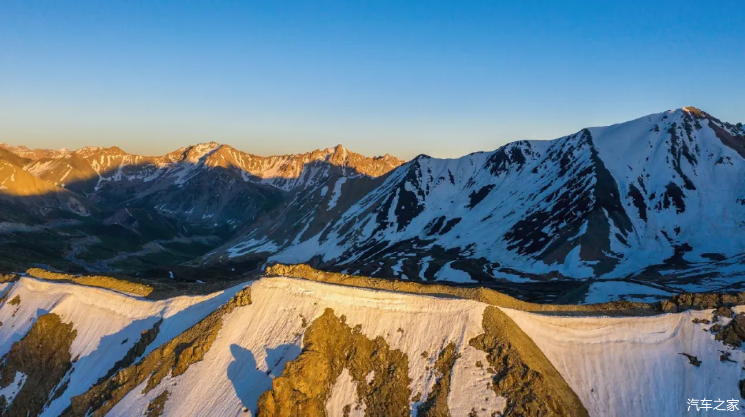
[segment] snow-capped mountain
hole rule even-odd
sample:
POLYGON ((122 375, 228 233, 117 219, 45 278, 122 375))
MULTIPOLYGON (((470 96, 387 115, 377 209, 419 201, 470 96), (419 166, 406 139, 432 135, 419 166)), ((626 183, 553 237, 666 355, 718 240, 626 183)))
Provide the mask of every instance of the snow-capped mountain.
POLYGON ((191 222, 211 225, 242 224, 273 207, 275 202, 283 198, 278 194, 287 194, 297 189, 312 187, 325 182, 330 177, 371 177, 381 175, 400 165, 402 161, 388 155, 370 158, 348 151, 341 145, 304 154, 264 157, 248 154, 228 146, 212 142, 182 148, 161 157, 150 157, 128 154, 117 147, 104 148, 87 147, 74 151, 37 151, 0 144, 5 152, 21 152, 14 157, 21 161, 23 169, 38 178, 83 195, 93 202, 112 207, 135 204, 153 207, 161 214, 191 222))
POLYGON ((84 199, 75 194, 37 177, 24 170, 24 165, 30 161, 18 156, 0 147, 0 212, 4 213, 5 220, 14 221, 30 220, 34 216, 46 216, 54 212, 67 212, 86 217, 89 213, 87 205, 84 199))
MULTIPOLYGON (((384 174, 404 162, 388 155, 371 158, 349 151, 341 146, 295 155, 263 157, 249 154, 218 143, 205 143, 182 148, 163 156, 151 157, 129 154, 116 147, 104 148, 88 147, 73 151, 34 150, 0 144, 0 161, 3 165, 0 181, 6 181, 0 190, 0 250, 7 255, 0 259, 0 270, 16 270, 40 263, 66 270, 81 268, 90 271, 141 271, 164 265, 171 267, 196 258, 256 223, 257 219, 308 190, 342 184, 345 180, 365 182, 384 174)), ((255 268, 256 261, 250 261, 238 271, 255 268)))
MULTIPOLYGON (((613 287, 594 280, 623 280, 652 286, 641 293, 669 294, 677 291, 738 288, 745 277, 745 182, 745 130, 691 107, 651 115, 608 127, 589 128, 554 140, 513 142, 491 152, 481 152, 454 159, 437 159, 422 155, 406 163, 388 155, 369 159, 339 146, 297 155, 259 157, 214 142, 190 146, 159 157, 132 156, 118 148, 85 148, 75 151, 38 151, 6 146, 0 159, 43 183, 48 189, 86 204, 55 204, 75 216, 84 213, 105 226, 120 225, 149 245, 131 253, 163 253, 163 245, 141 237, 154 228, 158 230, 158 242, 208 237, 212 243, 197 250, 180 251, 176 259, 194 266, 244 264, 250 269, 275 262, 308 263, 320 268, 378 277, 503 285, 539 282, 556 287, 554 293, 573 291, 581 280, 589 280, 583 291, 606 291, 613 287)), ((84 231, 83 236, 101 236, 101 232, 84 231)), ((108 255, 119 261, 121 249, 108 255)), ((75 263, 87 270, 91 264, 75 263)))
POLYGON ((708 399, 712 407, 735 405, 742 409, 743 350, 739 347, 745 338, 742 328, 745 294, 707 297, 711 302, 663 315, 660 304, 609 304, 590 306, 542 305, 521 302, 490 290, 454 288, 409 283, 399 291, 393 291, 398 283, 370 280, 335 276, 311 280, 272 275, 220 291, 193 296, 141 297, 151 289, 131 295, 113 278, 88 277, 86 285, 27 277, 0 282, 0 411, 4 415, 77 416, 294 416, 306 415, 443 416, 639 416, 684 414, 690 402, 708 399))
MULTIPOLYGON (((265 251, 269 261, 298 263, 305 262, 369 275, 421 279, 445 278, 456 281, 479 281, 601 277, 612 278, 661 273, 652 266, 685 267, 721 261, 745 252, 745 131, 691 107, 651 115, 609 127, 589 128, 557 140, 512 142, 491 153, 476 153, 456 159, 438 159, 420 156, 391 172, 380 184, 320 221, 314 220, 325 207, 309 212, 302 220, 275 218, 270 229, 260 226, 214 255, 223 259, 265 251), (317 224, 312 234, 307 229, 317 224)), ((343 183, 340 192, 349 189, 343 183)))
POLYGON ((201 169, 223 168, 237 171, 244 180, 269 185, 287 191, 300 187, 308 186, 322 179, 324 171, 328 171, 326 164, 349 176, 362 175, 373 177, 381 176, 405 162, 392 156, 368 157, 349 151, 341 145, 331 148, 300 154, 263 157, 246 153, 226 145, 210 142, 182 148, 163 156, 153 157, 129 154, 117 147, 85 147, 75 151, 64 150, 33 150, 20 146, 12 146, 0 143, 0 148, 23 161, 26 170, 40 178, 61 184, 72 175, 80 180, 95 177, 95 187, 102 187, 105 182, 125 181, 136 182, 151 182, 162 177, 171 178, 176 184, 183 184, 201 169))

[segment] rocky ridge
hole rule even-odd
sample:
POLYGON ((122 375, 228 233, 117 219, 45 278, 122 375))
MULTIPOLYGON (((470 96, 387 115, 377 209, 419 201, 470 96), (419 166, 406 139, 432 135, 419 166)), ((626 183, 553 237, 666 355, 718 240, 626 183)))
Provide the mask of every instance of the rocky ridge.
MULTIPOLYGON (((727 321, 727 310, 706 308, 706 303, 691 303, 696 310, 666 314, 652 305, 648 316, 591 317, 592 311, 610 314, 614 305, 624 315, 624 304, 572 307, 583 315, 572 315, 566 306, 533 307, 533 311, 554 311, 554 315, 536 314, 514 308, 529 305, 494 293, 490 298, 498 305, 460 297, 484 292, 401 282, 403 292, 364 286, 363 279, 375 284, 383 281, 282 266, 330 283, 272 276, 213 295, 150 301, 104 289, 27 277, 1 284, 7 296, 0 306, 0 353, 5 357, 0 372, 0 401, 5 415, 32 408, 42 415, 190 415, 198 410, 219 416, 247 412, 264 416, 306 415, 409 415, 416 409, 419 415, 646 415, 664 412, 694 392, 719 392, 719 396, 739 396, 743 353, 702 328, 704 318, 715 314, 727 321), (568 362, 555 338, 564 338, 569 350, 580 351, 586 368, 568 362), (607 369, 604 354, 615 354, 621 365, 607 369), (656 386, 659 402, 638 401, 656 386), (620 383, 634 377, 642 386, 620 383), (645 337, 645 344, 635 344, 636 337, 645 337)), ((734 305, 732 314, 743 314, 742 306, 734 305)))
POLYGON ((0 182, 25 175, 40 191, 0 193, 0 248, 9 256, 0 262, 0 269, 24 270, 36 263, 71 272, 124 273, 197 280, 195 271, 214 271, 231 278, 258 273, 271 263, 307 263, 323 270, 389 279, 485 286, 531 301, 581 303, 620 299, 635 301, 663 300, 676 293, 745 290, 745 190, 739 180, 745 172, 745 130, 691 106, 605 127, 590 127, 554 140, 511 142, 491 152, 481 152, 454 159, 439 159, 421 155, 406 163, 390 156, 367 158, 339 146, 298 155, 258 157, 215 142, 189 146, 159 157, 133 156, 115 147, 53 152, 7 147, 0 182))

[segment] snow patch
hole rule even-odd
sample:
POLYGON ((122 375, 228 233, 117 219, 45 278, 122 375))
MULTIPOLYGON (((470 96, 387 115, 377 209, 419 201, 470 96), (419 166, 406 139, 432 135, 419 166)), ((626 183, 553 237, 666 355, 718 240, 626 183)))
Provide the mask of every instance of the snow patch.
POLYGON ((328 205, 329 210, 335 207, 341 194, 341 189, 344 183, 347 181, 347 177, 340 177, 336 182, 334 186, 333 192, 329 200, 328 205))
POLYGON ((462 283, 466 283, 475 282, 467 272, 450 267, 453 261, 451 261, 444 265, 437 273, 435 279, 441 281, 445 281, 462 283))
POLYGON ((356 390, 358 386, 353 380, 347 368, 344 368, 331 389, 331 394, 326 404, 326 410, 329 417, 364 417, 365 404, 358 398, 356 390), (345 415, 343 410, 345 406, 350 406, 350 412, 345 415))

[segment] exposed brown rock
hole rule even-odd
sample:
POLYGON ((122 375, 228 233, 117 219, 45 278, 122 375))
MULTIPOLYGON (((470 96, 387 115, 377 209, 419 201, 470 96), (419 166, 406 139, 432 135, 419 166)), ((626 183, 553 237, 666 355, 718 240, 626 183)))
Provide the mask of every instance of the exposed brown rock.
POLYGON ((38 268, 31 268, 26 271, 29 276, 49 280, 72 282, 77 284, 114 290, 116 291, 139 296, 146 297, 153 292, 153 287, 148 285, 133 282, 106 276, 78 276, 53 272, 38 268))
POLYGON ((449 343, 439 355, 435 364, 435 369, 438 375, 437 379, 428 398, 419 406, 417 416, 430 417, 449 417, 450 415, 447 400, 450 390, 451 373, 456 360, 459 355, 457 354, 456 347, 453 343, 449 343))
POLYGON ((718 317, 723 317, 732 318, 734 312, 730 309, 732 308, 722 306, 717 308, 714 313, 714 321, 716 321, 718 317))
POLYGON ((11 305, 16 306, 20 304, 21 300, 20 296, 18 295, 17 295, 8 302, 10 306, 11 305))
POLYGON ((0 283, 4 283, 15 282, 19 279, 19 275, 13 273, 5 274, 0 273, 0 283))
POLYGON ((679 355, 682 355, 688 358, 690 364, 691 364, 699 368, 702 362, 703 361, 697 360, 699 359, 695 356, 685 353, 679 353, 679 355))
POLYGON ((660 308, 663 313, 676 313, 678 310, 677 304, 676 304, 669 300, 664 300, 660 302, 660 308))
POLYGON ((736 315, 733 319, 716 334, 715 339, 722 342, 727 345, 734 347, 740 347, 745 338, 745 314, 741 313, 736 315))
POLYGON ((730 294, 722 294, 721 298, 721 302, 723 306, 734 306, 741 302, 741 301, 745 300, 745 297, 739 298, 740 297, 739 293, 738 295, 730 294))
POLYGON ((26 272, 26 274, 32 277, 49 280, 60 281, 71 281, 78 277, 77 276, 68 274, 58 273, 39 268, 29 268, 26 272))
POLYGON ((75 279, 74 282, 78 284, 109 289, 130 294, 146 297, 153 291, 153 287, 146 285, 104 276, 82 276, 75 279))
POLYGON ((470 345, 485 352, 489 363, 496 373, 493 378, 492 388, 496 394, 504 397, 508 400, 504 415, 531 416, 542 416, 549 415, 579 417, 589 415, 578 397, 533 341, 504 313, 496 307, 489 307, 484 310, 483 326, 485 333, 470 340, 470 345))
POLYGON ((77 334, 73 327, 72 323, 63 323, 57 314, 47 314, 39 317, 30 330, 21 340, 13 344, 10 350, 2 359, 0 366, 0 388, 6 388, 14 381, 17 371, 26 375, 26 380, 14 400, 4 412, 2 416, 34 416, 40 414, 54 389, 62 380, 71 367, 71 359, 70 348, 77 334))
POLYGON ((357 386, 357 395, 365 405, 365 416, 410 416, 409 398, 410 394, 407 356, 399 350, 391 350, 382 336, 370 341, 361 331, 360 327, 351 328, 333 313, 333 309, 326 309, 324 313, 310 324, 304 336, 304 349, 297 359, 288 363, 282 376, 274 379, 271 390, 262 394, 258 402, 258 415, 262 417, 275 416, 280 417, 299 416, 326 416, 325 405, 331 393, 331 387, 346 367, 357 386), (367 377, 372 373, 373 377, 368 384, 367 377))
POLYGON ((731 354, 730 352, 724 351, 720 351, 720 361, 723 362, 727 362, 738 363, 730 358, 731 354))
POLYGON ((154 388, 169 374, 176 376, 183 374, 191 364, 202 360, 205 354, 211 347, 221 328, 223 316, 231 312, 237 307, 251 304, 249 286, 236 294, 230 301, 178 336, 154 350, 139 362, 117 372, 110 378, 97 384, 84 394, 72 398, 70 408, 62 415, 71 416, 83 416, 91 414, 95 416, 104 416, 128 393, 143 382, 147 381, 143 392, 147 393, 154 388))
POLYGON ((731 307, 736 305, 745 303, 745 292, 730 294, 706 293, 685 293, 672 296, 669 300, 660 301, 660 311, 667 313, 673 313, 685 311, 691 309, 696 310, 713 309, 717 309, 721 307, 731 307))
POLYGON ((167 390, 165 390, 151 401, 149 404, 145 415, 148 417, 158 417, 162 415, 165 407, 166 402, 170 396, 170 392, 167 390))

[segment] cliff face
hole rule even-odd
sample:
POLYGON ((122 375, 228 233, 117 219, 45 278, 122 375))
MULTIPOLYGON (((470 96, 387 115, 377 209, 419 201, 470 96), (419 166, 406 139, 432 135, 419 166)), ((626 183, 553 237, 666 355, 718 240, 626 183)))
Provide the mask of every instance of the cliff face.
POLYGON ((356 415, 489 416, 494 415, 625 416, 664 415, 685 405, 688 397, 739 399, 743 352, 730 346, 737 341, 743 307, 731 306, 738 298, 713 297, 718 310, 676 298, 668 303, 680 309, 702 308, 662 315, 660 305, 545 306, 539 307, 490 292, 406 283, 400 288, 368 288, 360 277, 314 275, 319 282, 275 275, 205 296, 175 297, 154 301, 106 288, 107 281, 98 280, 95 287, 84 285, 87 281, 50 281, 27 277, 0 283, 4 297, 0 306, 0 406, 2 415, 55 415, 168 416, 202 415, 227 416, 245 413, 263 416, 318 415, 356 415), (604 314, 645 314, 613 318, 604 314), (653 391, 658 401, 642 401, 653 391), (525 310, 553 311, 550 315, 525 310), (717 327, 727 337, 716 337, 717 327))

